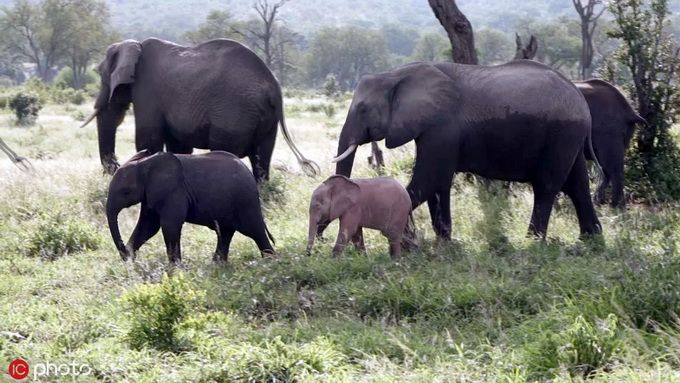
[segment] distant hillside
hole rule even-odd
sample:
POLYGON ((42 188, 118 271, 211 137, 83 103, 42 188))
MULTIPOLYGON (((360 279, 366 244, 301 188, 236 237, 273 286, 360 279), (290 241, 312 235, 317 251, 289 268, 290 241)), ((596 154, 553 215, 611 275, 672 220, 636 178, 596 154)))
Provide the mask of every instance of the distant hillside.
MULTIPOLYGON (((372 27, 378 27, 387 23, 392 23, 424 29, 440 29, 439 25, 433 15, 426 0, 291 0, 281 9, 281 15, 291 28, 304 34, 308 34, 321 27, 348 24, 372 27)), ((127 37, 141 38, 153 35, 160 37, 176 39, 186 31, 194 28, 203 21, 208 12, 213 9, 229 10, 236 18, 245 19, 255 15, 251 7, 253 1, 249 0, 107 0, 112 11, 114 25, 127 37)), ((576 16, 570 0, 458 0, 459 6, 471 20, 476 29, 488 26, 508 32, 513 32, 525 19, 550 19, 565 15, 576 16)), ((680 13, 680 0, 673 0, 671 6, 676 13, 680 13)), ((12 4, 13 0, 0 0, 0 5, 12 4)))

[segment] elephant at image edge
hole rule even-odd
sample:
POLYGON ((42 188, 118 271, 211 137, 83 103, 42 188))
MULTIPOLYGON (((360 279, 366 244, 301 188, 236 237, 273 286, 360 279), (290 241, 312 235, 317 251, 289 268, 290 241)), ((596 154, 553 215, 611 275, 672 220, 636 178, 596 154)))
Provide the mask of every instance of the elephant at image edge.
MULTIPOLYGON (((595 196, 596 203, 601 204, 605 203, 605 193, 610 180, 612 184, 612 198, 610 203, 612 207, 625 207, 624 190, 624 162, 625 154, 637 124, 647 125, 647 121, 637 113, 622 93, 613 85, 605 81, 597 79, 573 82, 584 96, 588 104, 592 119, 592 146, 596 157, 602 167, 604 175, 600 180, 595 196)), ((516 39, 517 49, 515 59, 533 59, 537 52, 537 43, 533 34, 527 46, 523 47, 521 37, 517 34, 516 39)), ((585 151, 586 159, 595 160, 589 151, 585 151)))
POLYGON ((236 230, 253 239, 262 253, 275 254, 268 238, 271 238, 264 222, 256 182, 248 168, 232 153, 217 151, 199 155, 177 155, 164 152, 153 154, 145 150, 138 153, 116 171, 110 183, 106 207, 107 218, 112 238, 123 260, 135 256, 135 252, 161 229, 170 262, 177 263, 181 261, 180 239, 182 226, 186 222, 205 226, 217 231, 217 245, 214 260, 226 262, 232 237, 236 230), (141 203, 140 216, 127 245, 123 243, 118 224, 120 210, 141 203))
POLYGON ((427 201, 434 229, 438 237, 449 239, 451 232, 450 191, 454 172, 471 172, 487 178, 531 183, 534 193, 534 202, 529 231, 541 237, 545 236, 555 197, 562 190, 575 204, 581 234, 596 234, 602 231, 590 197, 586 164, 583 148, 591 128, 590 112, 583 96, 570 81, 554 70, 542 64, 523 60, 492 67, 464 65, 449 63, 414 63, 384 73, 362 77, 356 89, 338 142, 336 173, 350 177, 357 145, 385 139, 386 148, 396 148, 414 139, 416 146, 416 156, 412 179, 407 188, 414 208, 427 201))
POLYGON ((96 117, 97 122, 100 158, 105 170, 112 174, 118 166, 115 154, 115 138, 117 128, 122 122, 131 102, 134 106, 135 124, 135 140, 137 151, 145 149, 155 152, 163 150, 164 144, 168 152, 190 154, 194 148, 229 151, 240 158, 249 157, 256 180, 268 179, 271 158, 275 143, 278 123, 281 123, 284 138, 305 171, 316 173, 315 164, 304 157, 294 144, 285 124, 281 89, 273 74, 256 54, 238 42, 225 39, 212 40, 194 47, 185 47, 150 37, 144 41, 126 40, 109 46, 106 57, 98 67, 101 79, 101 88, 95 104, 95 111, 83 126, 96 117))

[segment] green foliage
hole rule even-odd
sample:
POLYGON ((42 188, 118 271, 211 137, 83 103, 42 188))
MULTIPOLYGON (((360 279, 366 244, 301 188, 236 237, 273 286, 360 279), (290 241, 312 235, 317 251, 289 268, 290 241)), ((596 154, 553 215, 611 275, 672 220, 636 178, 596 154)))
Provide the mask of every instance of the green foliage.
POLYGON ((477 50, 479 61, 481 65, 495 65, 504 63, 509 61, 514 57, 515 49, 515 44, 508 35, 498 30, 485 28, 475 31, 475 46, 477 50))
POLYGON ((32 93, 18 92, 12 96, 12 97, 9 101, 9 108, 14 112, 17 119, 17 123, 20 125, 32 125, 38 117, 38 113, 42 108, 42 104, 38 96, 32 93))
POLYGON ((286 193, 285 176, 279 171, 274 170, 270 172, 270 179, 257 185, 261 199, 265 207, 285 205, 286 201, 286 193))
POLYGON ((33 257, 39 257, 46 260, 54 260, 60 257, 75 253, 96 250, 101 246, 101 238, 95 228, 89 224, 78 219, 68 216, 62 212, 54 214, 46 214, 39 217, 33 229, 27 234, 25 251, 28 256, 33 257))
MULTIPOLYGON (((98 74, 93 70, 88 70, 82 74, 78 84, 74 81, 73 70, 67 67, 59 71, 53 82, 53 84, 56 88, 63 89, 69 88, 78 89, 86 87, 87 85, 94 84, 98 87, 99 86, 98 82, 99 78, 98 74)), ((73 102, 74 104, 78 104, 77 102, 73 102)))
POLYGON ((627 85, 637 102, 639 113, 648 123, 638 129, 628 174, 635 182, 630 185, 633 189, 633 194, 648 202, 675 200, 680 200, 680 150, 670 134, 670 130, 680 110, 680 89, 677 78, 680 68, 680 46, 668 33, 669 4, 667 0, 616 0, 609 3, 609 10, 614 16, 616 29, 610 32, 610 37, 621 39, 623 43, 617 54, 618 61, 627 67, 631 74, 631 82, 627 85))
POLYGON ((447 39, 440 34, 436 33, 424 33, 419 39, 416 44, 412 58, 413 60, 424 61, 443 61, 448 59, 452 56, 447 51, 450 47, 447 39))
POLYGON ((353 89, 362 75, 376 72, 386 69, 388 65, 388 57, 387 44, 382 35, 378 32, 365 28, 348 26, 346 27, 323 28, 315 34, 311 41, 307 56, 307 71, 309 83, 313 85, 325 81, 327 76, 331 73, 335 75, 341 89, 353 89))
POLYGON ((333 73, 329 73, 326 77, 324 84, 322 86, 323 90, 323 94, 327 97, 331 98, 332 97, 336 97, 340 94, 340 90, 338 82, 336 77, 333 73))
POLYGON ((206 292, 196 290, 180 272, 178 275, 170 277, 165 275, 161 283, 157 284, 142 284, 124 294, 122 300, 129 326, 126 333, 125 338, 128 344, 135 349, 140 349, 147 346, 166 351, 177 351, 186 346, 178 336, 178 331, 183 320, 197 308, 206 292))
POLYGON ((567 329, 564 335, 565 339, 568 343, 559 351, 570 372, 574 375, 580 375, 587 378, 594 370, 604 367, 611 362, 612 355, 616 351, 620 344, 617 334, 618 319, 615 314, 611 314, 604 320, 600 320, 595 324, 587 320, 582 316, 577 316, 574 321, 567 329))
POLYGON ((672 260, 653 265, 643 272, 637 271, 626 271, 626 278, 619 282, 614 293, 614 298, 634 325, 640 328, 647 328, 652 329, 659 325, 673 325, 680 316, 680 263, 676 258, 672 260))

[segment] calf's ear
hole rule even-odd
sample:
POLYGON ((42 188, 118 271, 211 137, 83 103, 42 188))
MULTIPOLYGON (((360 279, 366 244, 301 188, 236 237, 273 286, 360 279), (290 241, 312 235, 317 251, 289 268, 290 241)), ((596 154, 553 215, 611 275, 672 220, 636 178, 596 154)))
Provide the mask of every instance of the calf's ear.
POLYGON ((145 198, 150 207, 155 207, 164 201, 167 196, 180 188, 184 188, 184 177, 182 164, 178 158, 173 154, 165 152, 161 152, 140 161, 140 180, 145 187, 145 198))
POLYGON ((336 175, 329 178, 325 183, 329 185, 330 189, 330 219, 332 220, 343 215, 345 212, 358 203, 360 195, 360 188, 358 184, 346 177, 341 175, 336 175))

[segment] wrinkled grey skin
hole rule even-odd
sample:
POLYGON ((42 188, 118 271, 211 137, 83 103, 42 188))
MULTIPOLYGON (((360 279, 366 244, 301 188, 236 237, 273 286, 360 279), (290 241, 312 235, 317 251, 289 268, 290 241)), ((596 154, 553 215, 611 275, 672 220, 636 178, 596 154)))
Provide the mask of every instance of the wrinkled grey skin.
POLYGON ((227 262, 230 242, 235 230, 253 239, 262 253, 274 254, 263 218, 256 183, 248 168, 233 154, 221 151, 198 155, 179 155, 163 152, 152 155, 148 150, 138 153, 115 172, 109 187, 106 210, 107 218, 112 238, 123 260, 135 257, 135 252, 161 229, 170 262, 177 264, 181 261, 180 239, 182 226, 186 222, 209 227, 217 232, 217 245, 214 260, 227 262), (141 203, 140 215, 135 228, 127 244, 122 241, 117 218, 121 209, 141 203))
POLYGON ((154 153, 166 148, 168 152, 189 154, 195 148, 229 151, 240 158, 249 157, 256 180, 267 179, 278 126, 281 122, 284 137, 298 159, 305 168, 314 172, 313 163, 305 159, 293 143, 284 121, 281 89, 275 77, 258 56, 240 43, 225 39, 212 40, 194 47, 187 47, 151 38, 143 41, 127 40, 111 45, 98 69, 101 77, 101 89, 95 104, 101 163, 110 174, 119 166, 115 156, 115 141, 116 129, 122 122, 129 105, 133 103, 136 127, 135 142, 138 151, 146 149, 154 153))
MULTIPOLYGON (((637 124, 644 124, 648 123, 634 109, 622 93, 610 83, 597 79, 573 82, 584 96, 588 104, 592 119, 592 145, 595 155, 601 166, 604 174, 600 179, 595 196, 595 203, 600 204, 606 203, 606 191, 608 184, 612 183, 612 197, 610 205, 616 208, 625 208, 624 187, 624 167, 625 153, 629 145, 637 124)), ((528 47, 522 47, 521 37, 517 36, 517 50, 516 59, 532 59, 536 56, 537 46, 533 35, 528 47)), ((588 160, 595 160, 590 152, 586 150, 585 155, 588 160)))
POLYGON ((534 204, 529 232, 542 238, 546 235, 550 214, 556 196, 561 190, 570 197, 575 206, 582 234, 596 234, 602 231, 590 197, 583 148, 591 128, 590 112, 583 96, 569 80, 545 65, 524 59, 493 67, 464 65, 449 63, 414 63, 383 73, 362 77, 356 89, 338 144, 338 155, 350 153, 336 164, 336 174, 350 176, 356 151, 349 152, 352 146, 385 139, 386 148, 395 148, 413 140, 416 145, 416 159, 412 178, 407 188, 414 209, 427 200, 434 229, 439 238, 449 239, 451 232, 450 189, 455 172, 470 172, 487 178, 530 183, 534 191, 534 204))

